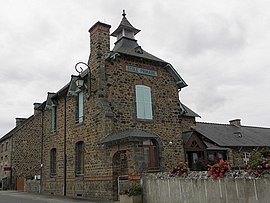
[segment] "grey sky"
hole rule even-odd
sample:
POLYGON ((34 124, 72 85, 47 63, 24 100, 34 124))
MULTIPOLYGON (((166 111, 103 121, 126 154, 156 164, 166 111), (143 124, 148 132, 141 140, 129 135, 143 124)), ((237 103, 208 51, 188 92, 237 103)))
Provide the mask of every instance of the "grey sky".
MULTIPOLYGON (((111 32, 120 24, 122 9, 126 9, 127 17, 134 27, 143 30, 135 37, 144 49, 162 59, 170 62, 189 85, 180 92, 180 100, 203 117, 196 120, 201 121, 227 123, 230 119, 241 118, 244 125, 265 126, 270 128, 270 97, 269 93, 270 87, 269 51, 270 47, 270 2, 261 0, 222 0, 218 1, 206 0, 184 0, 180 1, 172 0, 168 1, 156 0, 143 1, 111 0, 65 0, 29 1, 9 0, 2 2, 0 9, 0 86, 1 92, 0 137, 4 135, 14 127, 16 117, 28 117, 33 115, 33 102, 43 102, 46 98, 48 92, 55 92, 65 85, 70 79, 70 74, 75 74, 74 65, 79 61, 87 62, 89 54, 89 35, 88 30, 95 22, 100 21, 112 25, 111 32)), ((111 49, 116 39, 111 38, 111 49)))

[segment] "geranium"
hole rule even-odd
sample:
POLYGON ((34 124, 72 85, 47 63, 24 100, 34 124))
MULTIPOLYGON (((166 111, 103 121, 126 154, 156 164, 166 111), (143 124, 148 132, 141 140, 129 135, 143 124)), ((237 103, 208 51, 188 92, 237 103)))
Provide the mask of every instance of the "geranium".
POLYGON ((211 166, 212 165, 208 165, 208 167, 209 175, 214 179, 216 179, 218 177, 222 178, 224 177, 226 172, 230 170, 231 166, 231 163, 228 161, 220 160, 219 162, 211 166))
POLYGON ((188 162, 181 162, 175 167, 174 167, 172 171, 171 170, 169 175, 170 177, 175 176, 187 176, 189 171, 188 166, 188 162))

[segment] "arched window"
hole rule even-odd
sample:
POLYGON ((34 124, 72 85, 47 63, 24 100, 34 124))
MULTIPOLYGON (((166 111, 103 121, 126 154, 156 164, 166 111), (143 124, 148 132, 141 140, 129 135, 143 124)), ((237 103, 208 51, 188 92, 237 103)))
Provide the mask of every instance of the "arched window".
POLYGON ((148 170, 159 170, 159 155, 157 142, 153 139, 151 139, 143 141, 142 146, 142 151, 144 159, 144 162, 148 170))
POLYGON ((140 119, 153 119, 152 108, 152 107, 151 88, 147 86, 141 85, 136 85, 136 104, 137 118, 140 119))
POLYGON ((56 175, 56 148, 54 148, 50 150, 50 177, 55 177, 56 175))
POLYGON ((76 143, 75 148, 75 175, 83 175, 84 163, 84 142, 82 141, 80 141, 76 143))

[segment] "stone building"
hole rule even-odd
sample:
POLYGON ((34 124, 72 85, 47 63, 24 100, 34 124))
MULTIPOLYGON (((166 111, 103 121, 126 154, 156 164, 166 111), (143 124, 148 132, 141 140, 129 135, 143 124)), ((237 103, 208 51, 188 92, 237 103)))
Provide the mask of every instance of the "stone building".
POLYGON ((9 132, 0 139, 0 151, 1 159, 0 172, 2 185, 2 189, 11 189, 24 190, 24 181, 27 179, 32 179, 40 174, 41 154, 41 123, 42 113, 37 110, 36 109, 41 104, 35 104, 35 111, 34 115, 33 115, 28 118, 16 118, 16 126, 9 132))
POLYGON ((138 43, 134 36, 141 30, 134 28, 124 14, 120 24, 114 32, 110 33, 110 25, 98 22, 90 28, 90 55, 88 64, 80 63, 76 67, 81 70, 80 65, 86 65, 86 69, 77 76, 72 76, 70 82, 56 93, 49 93, 43 108, 43 153, 41 184, 42 192, 49 194, 63 195, 101 199, 118 199, 119 185, 120 179, 139 180, 142 173, 170 170, 179 160, 184 160, 184 152, 182 142, 182 112, 179 97, 179 91, 187 85, 171 64, 145 51, 138 43), (114 48, 110 51, 110 36, 116 37, 114 48))
POLYGON ((11 147, 12 139, 11 137, 12 131, 11 131, 8 133, 0 139, 0 179, 0 188, 4 190, 12 188, 11 187, 11 147))
POLYGON ((203 162, 201 161, 206 161, 209 163, 214 162, 218 159, 230 160, 234 167, 240 168, 244 168, 249 162, 251 152, 255 151, 259 151, 266 147, 270 147, 270 128, 266 128, 251 126, 243 126, 240 119, 230 120, 230 124, 207 123, 203 122, 198 122, 190 128, 191 130, 183 133, 184 145, 185 150, 186 154, 186 159, 189 163, 189 167, 194 170, 202 170, 203 162))

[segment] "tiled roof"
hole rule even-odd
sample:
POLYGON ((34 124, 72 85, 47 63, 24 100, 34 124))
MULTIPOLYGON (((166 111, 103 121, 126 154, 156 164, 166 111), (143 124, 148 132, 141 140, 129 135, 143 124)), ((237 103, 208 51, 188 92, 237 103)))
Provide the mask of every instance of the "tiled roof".
POLYGON ((255 127, 247 126, 242 126, 238 127, 234 125, 209 123, 198 122, 197 121, 196 126, 192 127, 192 129, 220 146, 228 147, 237 146, 250 146, 254 147, 265 146, 270 146, 270 128, 255 127))

